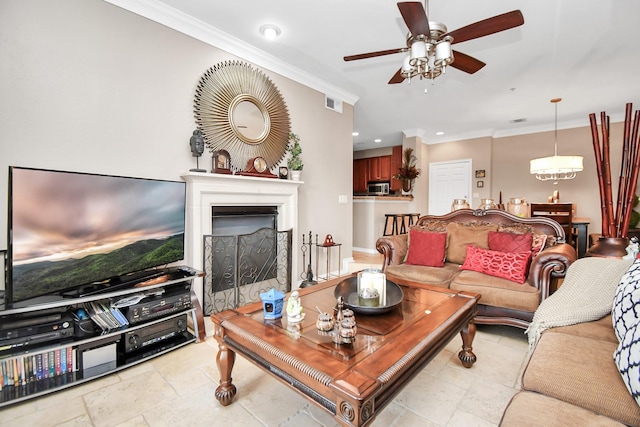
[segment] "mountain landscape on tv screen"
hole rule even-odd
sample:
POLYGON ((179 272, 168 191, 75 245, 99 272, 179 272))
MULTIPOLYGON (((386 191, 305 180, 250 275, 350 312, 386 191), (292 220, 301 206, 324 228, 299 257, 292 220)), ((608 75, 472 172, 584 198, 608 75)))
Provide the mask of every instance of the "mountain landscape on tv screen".
POLYGON ((80 259, 70 259, 59 261, 45 261, 13 266, 13 296, 15 302, 35 295, 49 294, 68 289, 101 281, 121 275, 133 272, 138 272, 153 267, 170 263, 183 259, 184 255, 184 234, 180 233, 164 239, 150 239, 138 241, 107 253, 90 255, 80 259))

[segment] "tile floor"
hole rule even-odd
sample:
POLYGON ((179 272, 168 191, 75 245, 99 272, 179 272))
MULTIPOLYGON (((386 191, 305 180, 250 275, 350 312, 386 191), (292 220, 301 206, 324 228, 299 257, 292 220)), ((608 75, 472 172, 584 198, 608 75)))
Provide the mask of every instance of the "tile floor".
MULTIPOLYGON (((198 426, 203 425, 226 426, 338 426, 332 416, 240 357, 236 359, 233 376, 238 392, 233 403, 225 408, 213 397, 219 378, 215 360, 218 344, 209 336, 204 342, 187 346, 136 366, 78 386, 0 410, 0 426, 198 426)), ((470 370, 462 367, 457 357, 461 342, 459 335, 404 388, 373 422, 371 426, 496 426, 509 400, 519 389, 520 374, 527 355, 527 340, 523 330, 511 327, 479 325, 473 348, 478 360, 470 370)))

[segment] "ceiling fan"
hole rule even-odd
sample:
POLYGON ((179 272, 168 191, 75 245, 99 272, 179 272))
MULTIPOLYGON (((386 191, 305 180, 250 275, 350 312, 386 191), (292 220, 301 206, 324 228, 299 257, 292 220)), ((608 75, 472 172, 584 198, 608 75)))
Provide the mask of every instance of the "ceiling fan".
POLYGON ((453 31, 448 32, 446 26, 440 22, 429 21, 424 5, 419 2, 398 2, 398 7, 403 19, 409 30, 406 41, 407 47, 359 54, 344 57, 344 61, 350 61, 376 57, 392 54, 410 52, 405 58, 402 66, 395 74, 388 83, 397 84, 416 76, 433 80, 445 72, 447 64, 466 73, 472 74, 484 67, 485 63, 468 55, 451 49, 450 45, 486 36, 522 25, 524 21, 521 11, 516 10, 482 20, 453 31))

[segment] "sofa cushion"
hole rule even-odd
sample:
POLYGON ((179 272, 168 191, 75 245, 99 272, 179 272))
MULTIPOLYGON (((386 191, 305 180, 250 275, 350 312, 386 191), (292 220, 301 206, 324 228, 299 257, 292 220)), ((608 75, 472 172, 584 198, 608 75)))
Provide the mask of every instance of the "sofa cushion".
POLYGON ((606 315, 600 319, 592 321, 583 322, 567 326, 560 326, 549 329, 544 333, 562 333, 575 336, 584 337, 607 341, 617 345, 618 344, 618 340, 611 326, 611 315, 606 315))
POLYGON ((463 270, 451 280, 450 289, 458 291, 466 291, 481 294, 480 304, 498 307, 502 307, 532 312, 536 310, 540 303, 540 290, 532 286, 528 283, 523 284, 519 284, 509 280, 495 277, 474 271, 463 270))
POLYGON ((465 224, 452 222, 447 225, 448 241, 446 257, 446 261, 452 263, 463 264, 466 256, 466 245, 472 245, 482 248, 488 249, 488 233, 491 231, 497 231, 498 224, 465 224))
POLYGON ((444 262, 447 234, 443 233, 428 232, 415 229, 410 229, 409 246, 406 263, 413 265, 419 265, 437 267, 442 267, 444 262))
POLYGON ((600 427, 625 425, 611 419, 557 399, 534 392, 522 391, 513 396, 504 413, 500 423, 500 427, 554 427, 577 426, 596 426, 600 427))
POLYGON ((640 320, 640 259, 635 259, 627 271, 620 280, 614 295, 612 309, 612 319, 614 330, 620 342, 628 330, 632 329, 640 320))
POLYGON ((612 418, 624 424, 640 426, 640 408, 627 390, 612 359, 616 344, 610 342, 566 334, 545 332, 539 342, 530 359, 522 380, 522 389, 537 392, 612 418))
POLYGON ((533 235, 529 233, 523 234, 519 234, 499 232, 489 232, 488 237, 488 241, 489 249, 496 251, 504 252, 519 253, 526 252, 530 253, 532 250, 533 235))
POLYGON ((460 269, 467 270, 471 270, 506 279, 522 284, 525 282, 531 257, 531 252, 515 253, 497 251, 478 248, 472 245, 468 245, 466 258, 460 269))
POLYGON ((393 265, 388 266, 386 270, 386 274, 394 275, 409 280, 416 281, 445 288, 448 288, 451 281, 454 276, 459 273, 459 267, 457 264, 445 263, 443 267, 432 267, 412 265, 407 264, 393 265))

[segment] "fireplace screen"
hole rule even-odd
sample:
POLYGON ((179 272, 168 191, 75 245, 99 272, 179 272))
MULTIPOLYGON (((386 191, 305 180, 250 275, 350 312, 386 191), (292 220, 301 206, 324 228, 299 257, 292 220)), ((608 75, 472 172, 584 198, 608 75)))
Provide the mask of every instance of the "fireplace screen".
POLYGON ((280 231, 270 228, 262 228, 250 234, 224 236, 204 235, 204 264, 205 273, 203 297, 205 315, 239 307, 252 302, 260 301, 260 294, 274 288, 283 292, 291 291, 292 230, 280 231))

